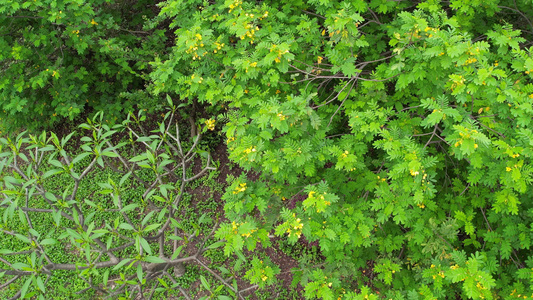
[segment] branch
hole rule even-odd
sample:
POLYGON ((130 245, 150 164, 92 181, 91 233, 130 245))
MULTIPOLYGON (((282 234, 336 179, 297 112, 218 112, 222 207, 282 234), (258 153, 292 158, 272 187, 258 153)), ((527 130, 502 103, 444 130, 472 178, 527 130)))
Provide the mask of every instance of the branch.
POLYGON ((19 279, 20 278, 22 277, 19 275, 16 276, 5 283, 1 285, 0 284, 0 289, 2 289, 8 286, 12 283, 19 279))

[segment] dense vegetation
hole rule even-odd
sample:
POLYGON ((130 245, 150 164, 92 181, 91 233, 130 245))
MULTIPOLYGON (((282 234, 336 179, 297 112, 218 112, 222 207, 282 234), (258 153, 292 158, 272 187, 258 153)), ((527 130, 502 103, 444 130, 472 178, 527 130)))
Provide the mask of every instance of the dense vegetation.
MULTIPOLYGON (((207 160, 218 141, 212 131, 224 134, 229 158, 245 170, 255 171, 258 176, 230 177, 222 198, 226 221, 214 228, 212 250, 220 248, 237 269, 246 268, 243 278, 260 289, 275 284, 280 267, 259 252, 279 245, 272 242, 278 236, 290 244, 319 245, 319 257, 301 256, 299 267, 293 270, 294 282, 303 286, 305 298, 342 299, 452 299, 457 298, 490 299, 533 298, 533 200, 533 117, 533 3, 528 0, 444 1, 275 1, 247 2, 239 0, 213 1, 107 1, 52 0, 19 2, 15 0, 0 3, 2 34, 0 40, 2 77, 0 88, 3 126, 8 129, 49 127, 59 121, 104 109, 103 123, 126 129, 128 124, 117 121, 129 112, 141 109, 160 110, 167 105, 172 110, 164 116, 189 126, 191 137, 211 134, 211 139, 201 151, 207 160)), ((62 142, 46 135, 2 139, 4 154, 2 232, 28 245, 3 244, 1 267, 11 284, 44 297, 47 271, 51 265, 46 255, 58 243, 68 241, 88 257, 74 269, 98 295, 159 292, 149 276, 173 278, 166 270, 177 258, 176 251, 183 242, 174 243, 174 256, 162 262, 150 254, 149 231, 169 227, 178 208, 165 194, 191 177, 175 175, 176 170, 186 173, 188 158, 176 143, 180 133, 164 120, 155 132, 142 131, 125 138, 124 150, 142 142, 142 154, 121 155, 120 165, 109 160, 119 155, 110 143, 112 129, 94 121, 80 127, 97 132, 81 140, 90 144, 74 157, 112 166, 132 177, 134 165, 154 171, 153 184, 145 185, 141 204, 131 200, 138 222, 118 202, 113 210, 116 223, 91 235, 90 223, 74 224, 83 207, 91 215, 91 200, 73 193, 47 192, 46 182, 64 174, 71 176, 76 190, 80 179, 62 142), (29 202, 47 201, 46 212, 53 216, 70 215, 72 224, 55 221, 60 235, 42 240, 46 233, 32 228, 29 202), (115 256, 102 241, 110 239, 112 243, 131 240, 132 251, 115 256), (117 272, 136 278, 110 287, 105 272, 117 272), (163 205, 139 210, 158 188, 163 205), (50 170, 39 170, 39 158, 50 150, 50 170), (167 265, 154 276, 149 263, 167 265), (29 159, 25 149, 27 142, 35 153, 29 159), (9 259, 23 255, 29 264, 9 259), (22 225, 11 228, 15 219, 22 225)), ((216 275, 221 288, 205 297, 243 297, 237 286, 216 275)), ((116 181, 100 184, 108 192, 116 181)), ((198 245, 198 256, 204 251, 204 241, 198 245)), ((201 285, 212 290, 204 277, 201 285)))

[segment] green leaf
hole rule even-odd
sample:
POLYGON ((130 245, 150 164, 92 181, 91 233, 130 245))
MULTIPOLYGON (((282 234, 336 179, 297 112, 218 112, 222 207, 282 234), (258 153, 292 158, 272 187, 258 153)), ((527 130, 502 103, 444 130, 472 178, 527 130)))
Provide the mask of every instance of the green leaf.
POLYGON ((154 256, 145 256, 143 259, 144 261, 152 263, 166 263, 167 261, 161 258, 154 256))
POLYGON ((173 260, 179 257, 180 254, 183 247, 183 245, 180 245, 174 252, 171 258, 173 260))
POLYGON ((204 288, 209 291, 211 290, 211 288, 209 284, 203 275, 200 275, 200 277, 201 283, 204 288))
POLYGON ((135 228, 129 224, 127 223, 122 223, 119 225, 119 229, 120 228, 127 230, 135 230, 135 228))
POLYGON ((149 244, 144 238, 140 237, 140 244, 145 251, 150 255, 152 254, 152 252, 151 248, 149 244))
POLYGON ((219 241, 217 242, 216 242, 208 246, 207 249, 215 249, 220 247, 226 244, 225 243, 224 241, 219 241))
POLYGON ((31 277, 27 279, 23 285, 20 291, 21 292, 20 297, 20 298, 24 299, 28 291, 30 285, 32 281, 32 277, 31 277))
POLYGON ((129 262, 133 260, 129 258, 127 258, 122 260, 118 263, 118 264, 114 266, 112 270, 117 270, 121 268, 129 262))
POLYGON ((54 175, 60 174, 61 173, 65 171, 62 169, 53 169, 51 170, 50 170, 44 173, 42 177, 44 179, 54 175))
POLYGON ((19 234, 15 234, 16 237, 23 242, 28 244, 30 243, 30 239, 26 236, 19 234))
POLYGON ((138 264, 136 270, 136 274, 139 281, 140 282, 142 282, 143 277, 143 273, 142 266, 141 264, 138 264))
POLYGON ((118 157, 120 156, 116 153, 111 151, 104 151, 100 154, 107 157, 118 157))
POLYGON ((108 270, 106 270, 103 275, 103 286, 106 287, 108 282, 108 279, 110 271, 108 270))
POLYGON ((46 292, 44 283, 43 282, 41 278, 42 277, 37 277, 36 282, 38 287, 43 293, 46 292))
POLYGON ((43 240, 39 243, 42 245, 52 245, 57 243, 58 241, 54 239, 50 238, 47 238, 43 240))
POLYGON ((123 213, 124 213, 132 210, 138 207, 139 207, 139 205, 134 203, 135 204, 130 204, 124 207, 119 211, 123 213))

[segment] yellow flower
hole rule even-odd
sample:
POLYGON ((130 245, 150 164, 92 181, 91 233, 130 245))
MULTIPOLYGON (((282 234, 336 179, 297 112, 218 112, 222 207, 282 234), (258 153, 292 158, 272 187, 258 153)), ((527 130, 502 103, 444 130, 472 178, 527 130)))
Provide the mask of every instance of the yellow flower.
POLYGON ((212 131, 214 130, 215 126, 215 120, 211 119, 209 119, 205 121, 205 123, 208 129, 212 131))
POLYGON ((243 192, 247 189, 246 184, 247 183, 241 183, 240 185, 239 183, 239 187, 238 185, 233 192, 233 194, 237 194, 241 192, 243 192))
POLYGON ((94 21, 96 20, 92 19, 90 23, 93 25, 98 25, 98 23, 94 21))

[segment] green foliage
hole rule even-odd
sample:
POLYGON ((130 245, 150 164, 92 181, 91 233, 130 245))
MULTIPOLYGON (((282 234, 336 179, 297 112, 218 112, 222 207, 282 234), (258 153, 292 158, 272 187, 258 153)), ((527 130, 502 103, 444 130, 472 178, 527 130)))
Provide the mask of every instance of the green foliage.
POLYGON ((149 1, 70 0, 66 1, 46 0, 30 1, 1 1, 0 6, 0 54, 0 66, 2 73, 0 84, 0 117, 7 129, 12 130, 22 127, 34 129, 51 126, 61 120, 74 118, 84 111, 105 110, 108 123, 114 123, 123 112, 130 112, 134 106, 151 107, 153 103, 144 91, 145 75, 153 58, 161 53, 165 40, 164 31, 155 29, 148 32, 143 30, 146 19, 154 16, 149 1))
MULTIPOLYGON (((245 169, 262 173, 256 182, 242 176, 234 181, 223 196, 228 223, 222 225, 215 236, 226 241, 224 252, 228 255, 270 246, 272 236, 285 236, 291 244, 304 239, 319 244, 324 261, 320 268, 305 264, 301 278, 306 297, 364 299, 382 297, 399 299, 452 298, 491 299, 533 294, 531 280, 532 203, 531 198, 533 139, 532 107, 533 91, 533 60, 530 47, 532 10, 530 1, 380 1, 292 1, 289 6, 279 1, 249 2, 228 0, 211 2, 170 0, 163 2, 157 21, 169 20, 177 38, 168 60, 156 60, 151 76, 155 94, 176 92, 182 100, 211 104, 213 114, 222 106, 232 110, 224 127, 230 158, 245 169), (374 275, 370 278, 362 270, 368 269, 374 275)), ((253 265, 248 278, 256 283, 260 268, 253 265)))
MULTIPOLYGON (((244 269, 247 280, 264 288, 272 283, 279 270, 271 261, 245 257, 244 253, 273 246, 271 239, 281 237, 289 244, 319 245, 320 255, 304 255, 295 274, 307 298, 393 299, 490 299, 523 297, 533 294, 532 276, 533 170, 533 61, 531 44, 533 7, 530 0, 414 1, 276 1, 246 2, 239 0, 169 0, 158 3, 158 14, 144 2, 76 1, 43 0, 22 2, 4 1, 0 6, 3 32, 0 36, 2 78, 0 82, 0 116, 6 125, 35 127, 52 124, 60 118, 72 118, 88 107, 106 110, 114 116, 135 106, 156 108, 160 94, 181 101, 180 118, 189 120, 193 137, 201 123, 206 139, 189 141, 188 146, 214 150, 220 136, 213 131, 222 124, 230 159, 246 171, 252 170, 260 174, 257 180, 243 174, 230 182, 223 196, 227 221, 214 233, 227 256, 234 255, 234 270, 244 269), (176 37, 165 46, 167 35, 176 37)), ((81 127, 98 132, 84 138, 83 152, 67 163, 60 162, 66 141, 41 136, 2 141, 9 163, 16 159, 31 164, 38 156, 28 158, 20 146, 27 142, 40 153, 52 152, 46 169, 3 175, 3 230, 12 232, 8 220, 19 220, 24 234, 11 234, 13 244, 32 251, 27 258, 12 264, 18 275, 32 274, 20 287, 25 296, 44 292, 39 266, 44 264, 39 246, 54 247, 64 238, 77 247, 85 264, 96 259, 89 249, 92 240, 117 232, 131 239, 133 249, 114 267, 133 274, 116 281, 125 285, 146 280, 138 262, 157 263, 156 251, 146 240, 165 223, 178 230, 198 232, 210 222, 163 222, 164 213, 149 214, 146 195, 169 210, 188 208, 186 195, 179 204, 168 200, 184 189, 161 181, 156 194, 143 194, 140 202, 121 207, 114 196, 129 177, 99 182, 108 204, 84 201, 90 208, 104 210, 112 203, 117 211, 107 211, 117 221, 104 230, 89 220, 82 224, 77 217, 76 200, 66 197, 72 187, 54 194, 28 188, 62 176, 81 176, 75 165, 90 157, 97 166, 116 157, 115 149, 103 142, 113 133, 103 133, 90 123, 81 127), (61 234, 32 232, 20 204, 27 192, 55 205, 50 217, 56 227, 66 221, 71 230, 61 234), (71 215, 71 221, 64 220, 60 210, 71 215), (136 213, 139 222, 130 224, 136 213)), ((137 150, 134 140, 144 144, 130 161, 146 173, 159 178, 181 150, 169 146, 168 128, 162 125, 150 136, 130 136, 129 146, 137 150)), ((218 298, 220 289, 200 273, 203 290, 218 298)), ((88 267, 79 273, 84 277, 99 268, 88 267)), ((199 150, 204 162, 209 163, 209 155, 199 150)), ((203 204, 196 209, 214 209, 203 204)))

